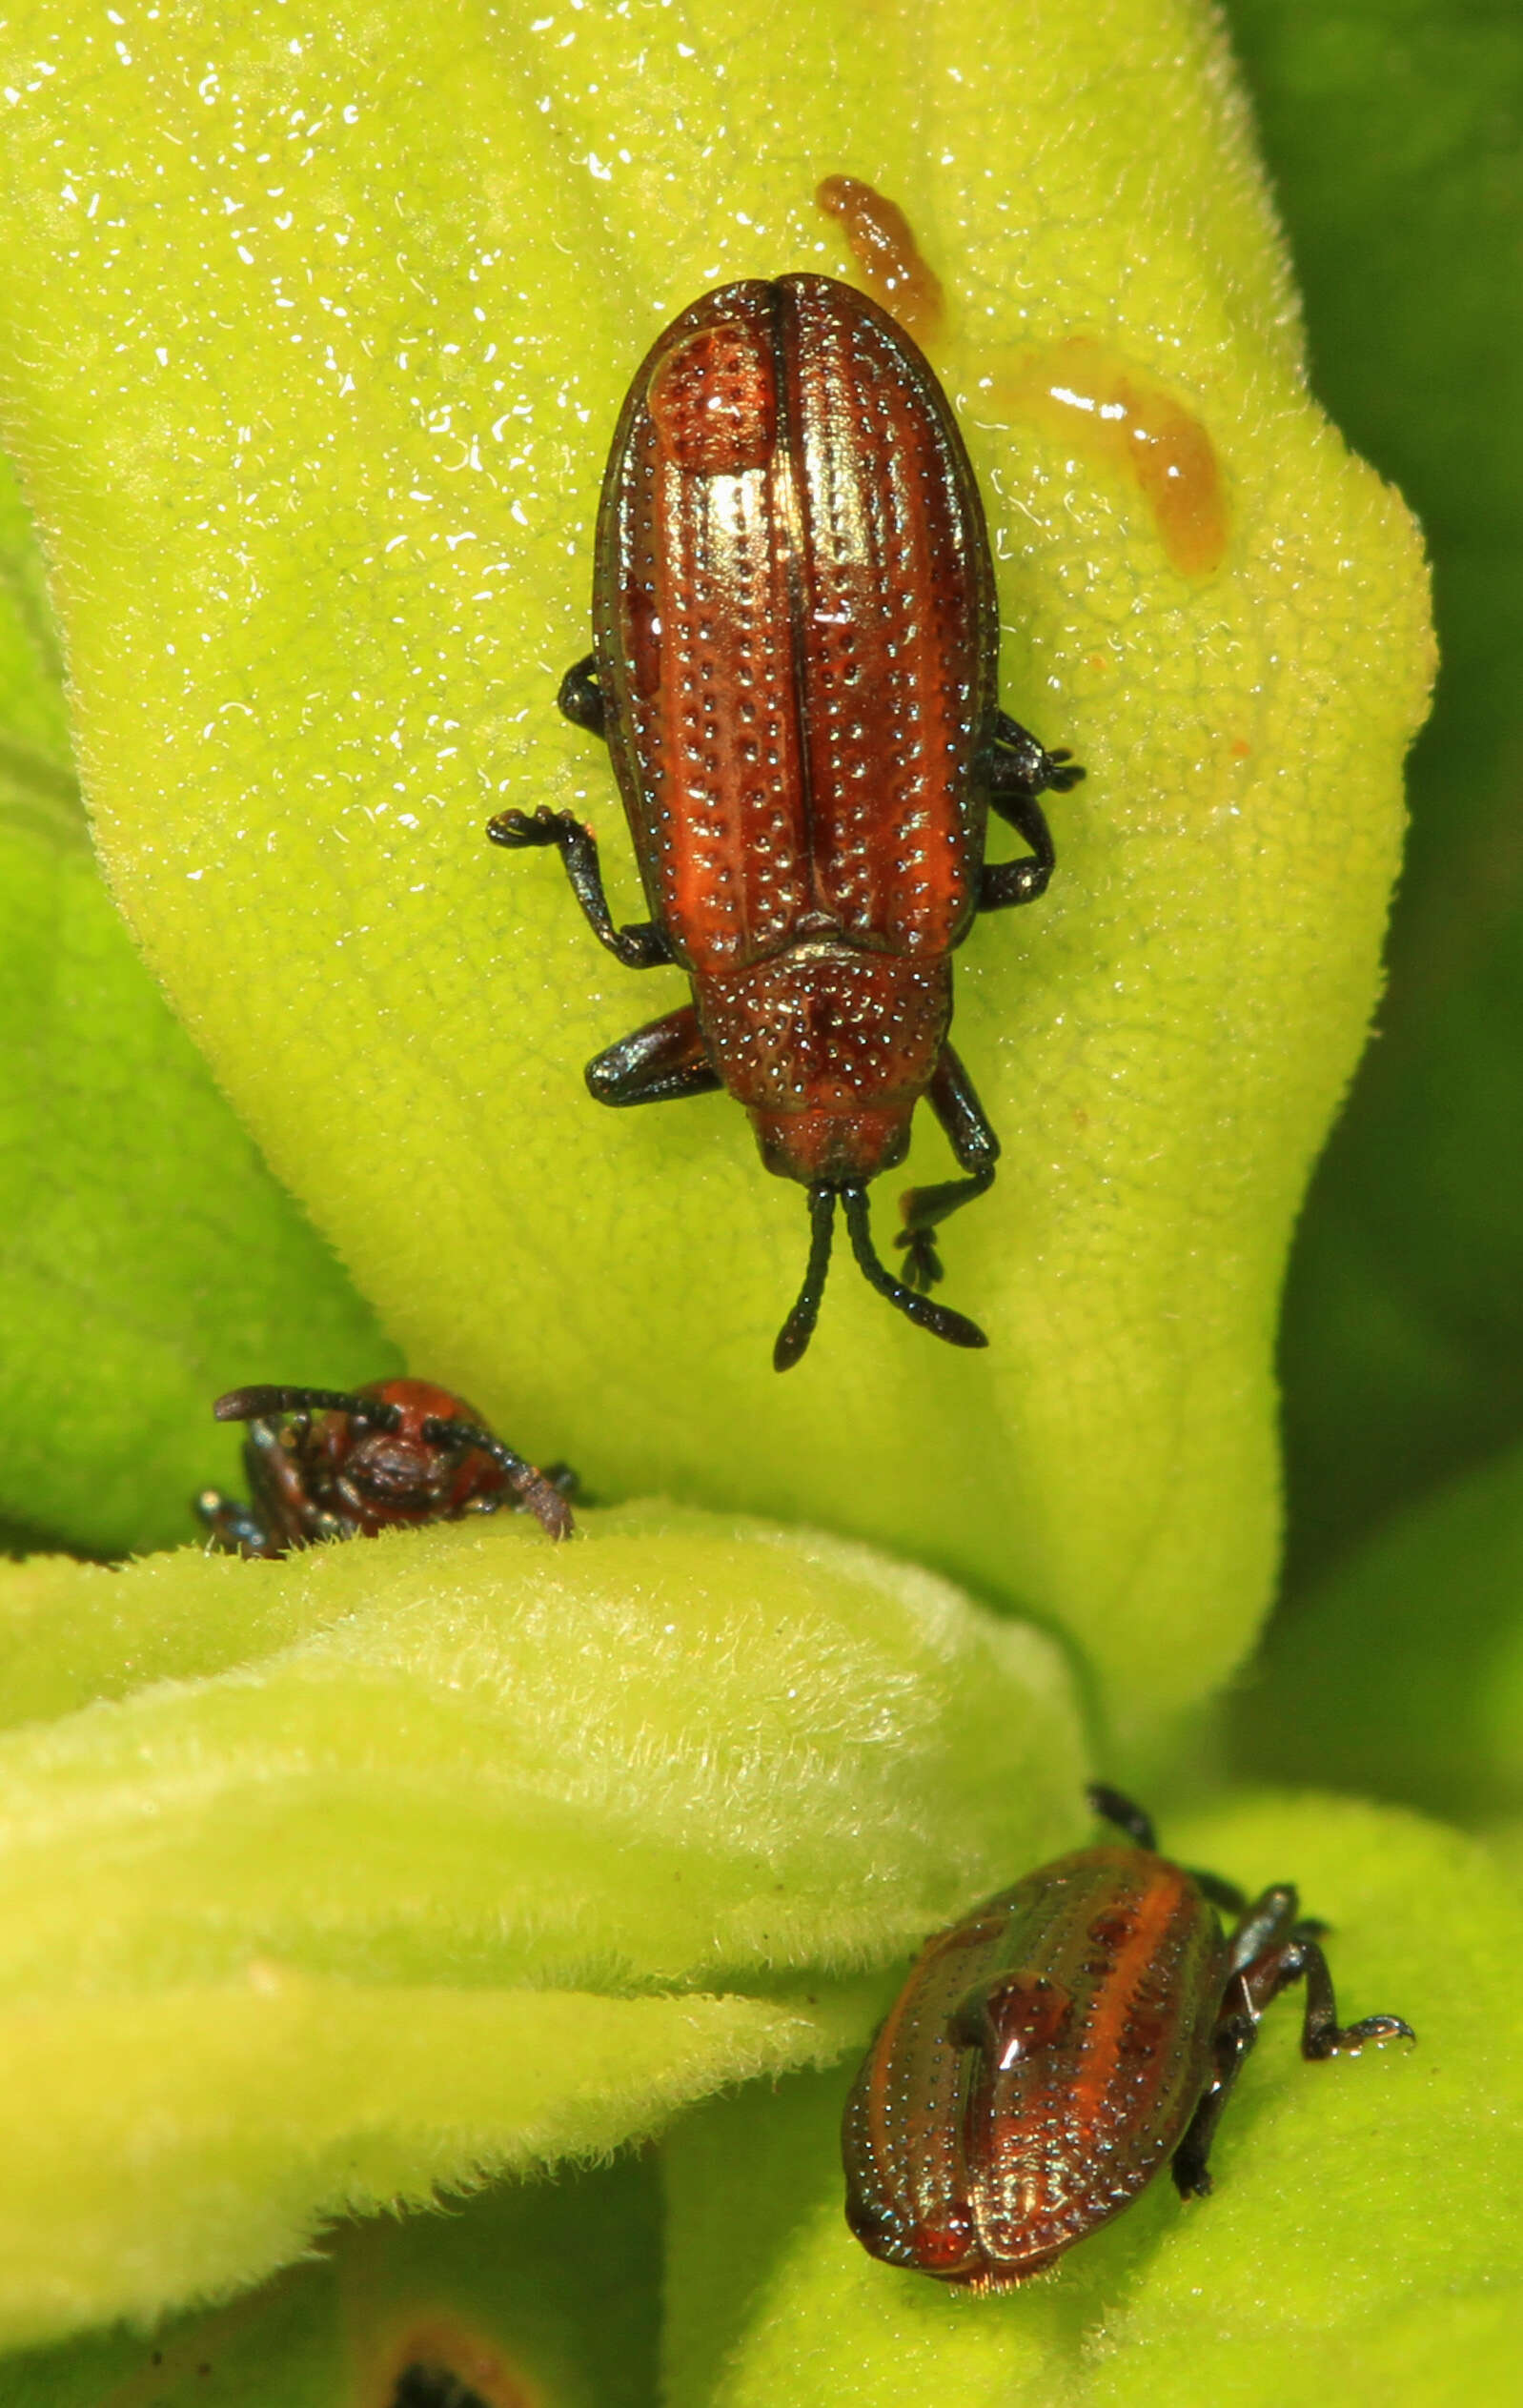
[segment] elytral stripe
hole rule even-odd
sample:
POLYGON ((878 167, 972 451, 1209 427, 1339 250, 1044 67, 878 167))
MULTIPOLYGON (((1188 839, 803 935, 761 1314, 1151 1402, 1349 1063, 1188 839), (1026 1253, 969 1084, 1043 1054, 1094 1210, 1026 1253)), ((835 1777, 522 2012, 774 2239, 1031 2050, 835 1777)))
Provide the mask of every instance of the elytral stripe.
MULTIPOLYGON (((1083 2129, 1092 2129, 1101 2121, 1117 2081, 1124 2045, 1145 1986, 1157 1990, 1161 1972, 1166 1977, 1200 1919, 1200 1906, 1192 1884, 1181 1869, 1160 1862, 1127 1902, 1128 1933, 1111 1946, 1109 1970, 1093 1995, 1082 2050, 1075 2055, 1071 2099, 1076 2119, 1083 2129)), ((1154 2069, 1162 2081, 1168 2069, 1154 2069)))

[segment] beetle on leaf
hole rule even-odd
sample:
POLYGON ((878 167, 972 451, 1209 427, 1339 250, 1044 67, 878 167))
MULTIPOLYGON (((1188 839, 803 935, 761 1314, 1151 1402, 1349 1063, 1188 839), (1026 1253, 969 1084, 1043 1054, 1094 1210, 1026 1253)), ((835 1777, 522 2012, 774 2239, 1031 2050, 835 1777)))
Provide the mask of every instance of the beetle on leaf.
POLYGON ((216 1420, 249 1425, 242 1454, 251 1493, 247 1506, 210 1487, 193 1499, 193 1508, 217 1551, 276 1559, 295 1547, 514 1508, 534 1515, 554 1540, 571 1535, 573 1523, 568 1498, 578 1485, 568 1466, 555 1464, 542 1472, 492 1432, 466 1401, 431 1382, 395 1377, 352 1391, 292 1386, 255 1386, 227 1392, 213 1406, 216 1420))
POLYGON ((722 286, 686 308, 659 339, 632 383, 614 438, 598 519, 593 652, 562 680, 560 710, 608 743, 638 855, 650 921, 618 927, 607 906, 593 833, 568 812, 504 810, 487 831, 504 847, 556 846, 594 934, 628 967, 673 963, 689 973, 694 999, 594 1058, 585 1075, 596 1099, 620 1107, 724 1088, 748 1109, 766 1167, 807 1186, 812 1235, 804 1285, 774 1347, 779 1370, 797 1363, 812 1337, 828 1268, 838 1200, 857 1262, 871 1285, 922 1328, 965 1348, 988 1343, 976 1324, 925 1295, 943 1273, 932 1232, 992 1182, 1000 1146, 949 1036, 952 955, 980 913, 1032 901, 1046 888, 1055 854, 1038 797, 1085 774, 997 708, 998 614, 991 558, 977 485, 947 401, 919 349, 883 311, 849 287, 820 275, 722 286), (914 1105, 925 1094, 964 1175, 903 1198, 904 1281, 878 1258, 869 1228, 867 1183, 905 1159, 914 1105), (1025 838, 1029 853, 1010 862, 985 859, 990 809, 1025 838))
POLYGON ((1125 2209, 1168 2162, 1181 2197, 1209 2194, 1208 2162, 1218 2121, 1267 2006, 1292 1982, 1305 1982, 1302 2055, 1312 2062, 1414 2034, 1402 2017, 1378 2013, 1341 2027, 1318 1920, 1302 1917, 1294 1886, 1274 1883, 1250 1901, 1234 1884, 1160 1855, 1149 1817, 1112 1789, 1096 1783, 1087 1792, 1096 1812, 1124 1831, 1130 1845, 1105 1842, 1043 1866, 927 1941, 864 2059, 845 2106, 842 2132, 848 2225, 871 2256, 975 2292, 1004 2292, 1039 2272, 1125 2209))

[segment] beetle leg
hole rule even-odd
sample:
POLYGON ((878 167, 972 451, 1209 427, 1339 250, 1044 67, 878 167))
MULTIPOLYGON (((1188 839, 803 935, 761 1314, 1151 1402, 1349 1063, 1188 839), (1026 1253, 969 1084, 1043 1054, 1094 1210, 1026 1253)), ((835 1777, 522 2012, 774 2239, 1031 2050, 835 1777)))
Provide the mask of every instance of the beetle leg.
POLYGON ((1156 1853, 1157 1842, 1153 1822, 1145 1811, 1122 1793, 1106 1784, 1090 1782, 1086 1789, 1086 1800, 1098 1815, 1126 1831, 1140 1849, 1156 1853))
POLYGON ((571 666, 564 675, 558 692, 558 707, 568 720, 599 738, 605 737, 605 705, 596 671, 596 656, 590 653, 571 666))
POLYGON ((1046 890, 1056 858, 1051 835, 1037 798, 1046 790, 1066 791, 1086 774, 1064 749, 1048 754, 1032 735, 1002 712, 997 715, 994 744, 989 762, 987 781, 989 807, 1024 837, 1031 849, 1028 856, 1013 861, 983 864, 980 875, 979 910, 1012 907, 1034 900, 1046 890))
POLYGON ((1304 2057, 1315 2061, 1347 2050, 1356 2053, 1366 2040, 1416 2036, 1404 2019, 1387 2014, 1371 2015, 1346 2028, 1338 2025, 1331 1974, 1318 1938, 1329 1927, 1310 1918, 1296 1919, 1297 1892, 1288 1884, 1267 1890, 1233 1936, 1230 1966, 1232 1980, 1241 1982, 1246 2008, 1256 2018, 1269 2002, 1295 1980, 1304 1979, 1307 1986, 1301 2047, 1304 2057))
MULTIPOLYGON (((1255 1982, 1250 2002, 1258 2012, 1275 1995, 1282 1981, 1264 1989, 1269 1965, 1277 1961, 1288 1937, 1303 1927, 1297 1926, 1298 1895, 1293 1885, 1280 1884, 1267 1888, 1249 1909, 1231 1936, 1229 1971, 1232 1975, 1245 1974, 1255 1982)), ((1284 1979, 1296 1977, 1290 1973, 1284 1979)))
POLYGON ((986 911, 1013 906, 1035 900, 1046 891, 1057 855, 1045 816, 1035 799, 1024 795, 1004 799, 991 792, 991 804, 1008 823, 1016 827, 1032 848, 1029 855, 1008 861, 983 863, 979 874, 978 910, 986 911))
POLYGON ((1332 1978, 1317 1935, 1325 1927, 1309 1919, 1296 1920, 1296 1891, 1289 1885, 1274 1885, 1256 1901, 1233 1935, 1229 1979, 1213 2042, 1214 2074, 1173 2160, 1173 2178, 1182 2196, 1204 2195, 1211 2188, 1206 2160, 1228 2094, 1255 2037, 1259 2016, 1277 1994, 1296 1980, 1305 1979, 1307 1990, 1301 2044, 1303 2057, 1315 2061, 1346 2050, 1356 2054, 1366 2041, 1416 2035, 1400 2017, 1375 2013, 1347 2027, 1338 2026, 1332 1978))
POLYGON ((1301 2046, 1304 2057, 1314 2061, 1347 2051, 1356 2054, 1365 2041, 1400 2036, 1415 2040, 1415 2033, 1403 2019, 1388 2014, 1371 2014, 1347 2027, 1338 2027, 1334 1991, 1326 1957, 1313 1932, 1303 1923, 1294 1929, 1284 1952, 1288 1957, 1293 1951, 1299 1960, 1284 1976, 1285 1982, 1304 1974, 1307 1990, 1301 2046))
MULTIPOLYGON (((1213 2039, 1213 2069, 1211 2081, 1201 2099, 1171 2162, 1172 2178, 1181 2196, 1208 2196, 1213 2185, 1207 2162, 1221 2115, 1242 2064, 1256 2040, 1256 2016, 1247 2005, 1239 2005, 1229 2013, 1224 2007, 1213 2039)), ((1241 1993, 1243 1980, 1238 1975, 1230 1986, 1241 1993)))
POLYGON ((615 927, 602 882, 595 835, 570 813, 556 813, 541 805, 533 815, 513 808, 497 815, 486 826, 489 840, 511 850, 555 845, 560 852, 569 881, 595 935, 626 967, 640 968, 669 963, 673 958, 667 937, 652 922, 615 927))
POLYGON ((606 1105, 624 1107, 712 1092, 723 1084, 708 1060, 693 1005, 689 1003, 641 1027, 594 1058, 586 1066, 585 1080, 593 1098, 606 1105))
POLYGON ((894 1243, 906 1251, 905 1275, 911 1285, 925 1291, 943 1277, 942 1265, 930 1233, 937 1224, 992 1185, 1001 1146, 960 1059, 949 1043, 944 1043, 926 1091, 927 1099, 949 1142, 954 1157, 969 1177, 904 1192, 900 1202, 904 1224, 894 1243))
POLYGON ((1296 1942, 1298 1895, 1290 1885, 1273 1885, 1248 1908, 1231 1938, 1228 1978, 1213 2041, 1213 2074, 1172 2161, 1173 2179, 1181 2196, 1205 2196, 1212 2189, 1207 2161, 1220 2115, 1242 2063, 1254 2042, 1259 2015, 1285 1982, 1296 1978, 1301 1967, 1298 1959, 1293 1971, 1282 1971, 1288 1952, 1296 1942))
MULTIPOLYGON (((256 1413, 249 1420, 243 1448, 243 1468, 250 1487, 252 1514, 262 1523, 265 1533, 262 1553, 282 1556, 291 1547, 346 1536, 345 1524, 323 1505, 310 1487, 299 1458, 311 1427, 311 1414, 301 1408, 289 1416, 256 1413)), ((220 1406, 246 1405, 259 1397, 258 1389, 238 1391, 217 1401, 220 1406)), ((239 1413, 217 1418, 243 1418, 239 1413)))
POLYGON ((1239 1886, 1208 1871, 1191 1867, 1186 1869, 1204 1895, 1214 1905, 1225 1912, 1240 1915, 1247 1910, 1248 1900, 1246 1894, 1239 1886))

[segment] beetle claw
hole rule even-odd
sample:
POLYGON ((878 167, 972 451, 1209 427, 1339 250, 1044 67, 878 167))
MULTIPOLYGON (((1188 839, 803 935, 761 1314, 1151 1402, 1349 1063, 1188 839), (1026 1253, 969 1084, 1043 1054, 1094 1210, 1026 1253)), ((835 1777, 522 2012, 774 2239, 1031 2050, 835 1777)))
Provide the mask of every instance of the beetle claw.
POLYGON ((896 1234, 895 1246, 904 1250, 904 1275, 908 1285, 921 1292, 927 1292, 944 1278, 944 1268, 930 1230, 905 1228, 896 1234))
POLYGON ((489 840, 509 849, 559 844, 562 840, 567 815, 558 814, 541 804, 532 815, 519 809, 508 809, 495 816, 486 825, 489 840))

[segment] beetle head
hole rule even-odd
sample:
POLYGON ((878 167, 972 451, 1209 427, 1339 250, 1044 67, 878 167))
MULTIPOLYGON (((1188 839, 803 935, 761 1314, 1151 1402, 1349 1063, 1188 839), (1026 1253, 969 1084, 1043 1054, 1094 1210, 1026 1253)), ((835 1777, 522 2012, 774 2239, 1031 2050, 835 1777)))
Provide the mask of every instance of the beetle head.
POLYGON ((870 1110, 816 1107, 787 1111, 754 1105, 748 1110, 763 1164, 775 1175, 791 1178, 808 1186, 812 1193, 822 1187, 841 1193, 850 1186, 864 1187, 869 1181, 903 1163, 909 1149, 914 1096, 907 1101, 870 1110))

